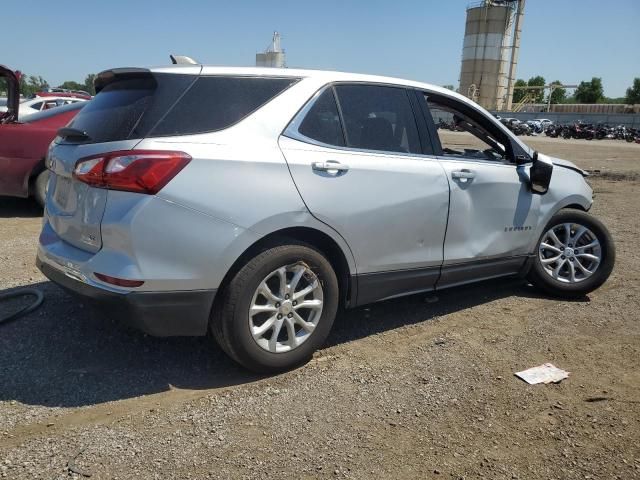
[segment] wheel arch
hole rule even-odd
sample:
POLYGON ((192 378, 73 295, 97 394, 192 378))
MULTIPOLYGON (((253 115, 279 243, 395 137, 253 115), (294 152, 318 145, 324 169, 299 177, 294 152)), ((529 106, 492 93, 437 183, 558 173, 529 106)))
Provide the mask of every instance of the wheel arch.
POLYGON ((576 203, 572 203, 572 204, 567 205, 556 211, 554 214, 558 212, 563 209, 570 209, 579 210, 584 212, 588 212, 588 210, 584 205, 576 203))
MULTIPOLYGON (((313 247, 325 255, 333 267, 337 277, 340 293, 340 303, 343 307, 355 304, 357 285, 352 276, 347 255, 335 239, 328 234, 318 229, 306 226, 297 226, 276 230, 260 238, 243 251, 227 271, 217 291, 222 292, 234 276, 251 258, 272 247, 294 241, 305 243, 313 247)), ((217 295, 214 304, 221 299, 222 295, 217 295)))
POLYGON ((571 209, 588 212, 592 204, 591 200, 588 196, 579 194, 572 194, 543 208, 542 214, 534 234, 528 247, 528 251, 531 255, 535 252, 536 246, 539 239, 542 234, 544 229, 553 216, 564 209, 571 209))
POLYGON ((36 178, 44 171, 46 170, 45 161, 44 157, 39 161, 37 162, 31 170, 29 174, 26 178, 27 185, 25 187, 29 197, 31 197, 34 195, 34 191, 33 191, 36 178))

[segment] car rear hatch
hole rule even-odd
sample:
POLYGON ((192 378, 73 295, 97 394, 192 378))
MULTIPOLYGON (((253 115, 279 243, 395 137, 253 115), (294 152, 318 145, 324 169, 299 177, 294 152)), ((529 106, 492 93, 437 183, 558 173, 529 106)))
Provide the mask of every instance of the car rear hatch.
POLYGON ((131 150, 139 143, 193 81, 197 75, 155 74, 145 69, 116 69, 100 73, 96 80, 97 95, 79 113, 68 126, 60 130, 49 150, 46 163, 52 173, 47 196, 47 217, 51 226, 60 238, 78 248, 91 252, 97 252, 102 246, 100 226, 105 209, 109 190, 92 186, 74 177, 74 170, 79 160, 92 156, 99 156, 110 152, 131 150))

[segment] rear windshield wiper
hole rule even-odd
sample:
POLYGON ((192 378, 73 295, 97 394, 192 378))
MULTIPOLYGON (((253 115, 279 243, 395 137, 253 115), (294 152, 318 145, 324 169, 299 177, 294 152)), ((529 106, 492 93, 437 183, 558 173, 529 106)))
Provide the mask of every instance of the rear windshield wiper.
POLYGON ((69 127, 63 127, 58 130, 57 133, 58 136, 63 137, 67 139, 71 139, 81 141, 88 141, 92 139, 87 132, 75 128, 69 127))

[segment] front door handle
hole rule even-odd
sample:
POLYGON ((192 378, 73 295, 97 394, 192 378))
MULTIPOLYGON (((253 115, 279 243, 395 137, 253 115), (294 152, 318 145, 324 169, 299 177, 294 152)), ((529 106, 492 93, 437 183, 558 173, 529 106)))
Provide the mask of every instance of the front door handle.
POLYGON ((451 175, 453 179, 460 179, 465 181, 468 180, 475 178, 476 174, 475 172, 467 169, 463 169, 456 171, 452 171, 451 175))
POLYGON ((345 172, 349 170, 349 166, 345 165, 333 160, 331 160, 324 162, 312 162, 312 169, 316 171, 322 171, 332 173, 336 173, 345 172))

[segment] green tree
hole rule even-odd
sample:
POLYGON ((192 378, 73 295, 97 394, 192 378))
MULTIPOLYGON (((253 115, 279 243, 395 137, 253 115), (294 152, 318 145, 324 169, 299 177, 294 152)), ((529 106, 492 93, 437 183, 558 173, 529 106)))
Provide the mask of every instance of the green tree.
POLYGON ((453 85, 447 84, 442 86, 444 87, 442 88, 448 89, 454 91, 455 91, 455 87, 453 85))
POLYGON ((83 89, 92 95, 95 95, 95 87, 94 83, 96 76, 95 74, 88 74, 85 79, 84 83, 84 87, 83 89))
POLYGON ((626 95, 625 100, 627 104, 636 104, 640 103, 640 77, 635 77, 632 86, 626 90, 626 95))
MULTIPOLYGON (((566 98, 566 89, 562 88, 555 88, 551 93, 551 104, 560 104, 565 102, 566 98)), ((562 83, 561 81, 558 80, 551 82, 551 85, 561 85, 562 83)))
POLYGON ((601 102, 601 103, 610 104, 626 104, 626 97, 608 97, 604 96, 601 102))
MULTIPOLYGON (((536 103, 541 103, 544 98, 544 89, 540 88, 541 89, 533 89, 527 90, 527 93, 533 96, 533 101, 536 103)), ((545 85, 545 81, 544 77, 540 76, 536 76, 530 78, 527 83, 528 86, 535 86, 542 87, 545 85)))
POLYGON ((601 78, 593 77, 591 81, 588 82, 582 81, 576 90, 575 95, 576 101, 579 103, 586 103, 590 104, 597 103, 603 99, 604 95, 604 91, 601 78))
POLYGON ((37 92, 41 91, 44 89, 49 88, 49 83, 40 76, 29 75, 23 74, 20 79, 20 93, 26 97, 33 96, 37 92))
MULTIPOLYGON (((513 93, 512 102, 515 104, 519 103, 524 97, 526 93, 526 90, 521 88, 514 88, 513 93)), ((523 87, 527 86, 527 82, 523 79, 519 79, 515 82, 514 87, 523 87)))
POLYGON ((84 85, 74 81, 66 81, 57 87, 72 90, 83 90, 85 86, 84 85))

